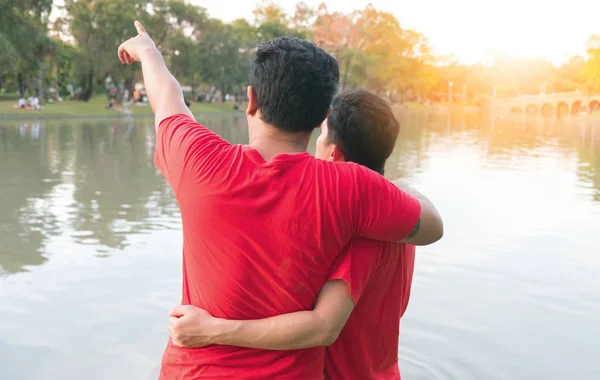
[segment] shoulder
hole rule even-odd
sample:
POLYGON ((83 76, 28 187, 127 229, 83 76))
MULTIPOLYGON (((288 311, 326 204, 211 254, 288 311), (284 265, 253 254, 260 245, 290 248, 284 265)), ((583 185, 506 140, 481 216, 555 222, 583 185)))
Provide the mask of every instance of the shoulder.
POLYGON ((363 179, 369 176, 371 171, 365 167, 352 162, 334 162, 315 159, 316 163, 315 162, 316 171, 341 184, 355 184, 357 179, 363 179))
POLYGON ((362 170, 368 170, 368 169, 360 165, 353 162, 337 161, 333 162, 333 161, 320 160, 315 158, 315 161, 318 161, 317 165, 325 170, 344 172, 362 170))
POLYGON ((159 130, 166 128, 189 127, 204 127, 198 123, 195 119, 190 116, 186 114, 176 114, 167 117, 161 120, 158 125, 159 130))

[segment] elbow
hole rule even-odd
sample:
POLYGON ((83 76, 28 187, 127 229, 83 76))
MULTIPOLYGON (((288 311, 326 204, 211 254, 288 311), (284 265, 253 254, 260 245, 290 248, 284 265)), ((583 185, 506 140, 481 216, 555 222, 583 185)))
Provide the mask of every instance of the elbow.
POLYGON ((442 239, 442 238, 444 234, 443 228, 443 224, 441 222, 440 227, 438 232, 434 237, 432 244, 442 239))
POLYGON ((431 209, 421 213, 420 224, 420 229, 415 236, 407 238, 402 242, 418 246, 423 246, 432 244, 442 239, 444 232, 444 228, 443 221, 436 209, 431 209))
POLYGON ((435 224, 434 230, 432 234, 432 239, 431 244, 432 244, 442 239, 444 232, 443 220, 442 219, 439 215, 435 224))
POLYGON ((319 345, 320 346, 324 346, 324 347, 332 345, 337 339, 339 336, 339 332, 331 331, 323 334, 320 340, 319 345))
POLYGON ((340 334, 342 328, 336 325, 330 324, 325 323, 321 332, 319 342, 319 346, 328 346, 334 343, 338 338, 340 334))
POLYGON ((438 217, 430 226, 429 230, 425 239, 419 244, 414 245, 428 245, 433 244, 441 240, 444 234, 444 228, 442 219, 438 216, 438 217))

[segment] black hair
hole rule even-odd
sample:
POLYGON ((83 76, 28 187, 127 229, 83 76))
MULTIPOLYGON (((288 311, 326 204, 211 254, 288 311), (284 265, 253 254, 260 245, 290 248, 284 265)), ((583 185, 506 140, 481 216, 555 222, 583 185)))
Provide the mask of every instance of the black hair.
POLYGON ((279 129, 290 132, 311 132, 325 119, 333 97, 336 93, 339 80, 339 66, 335 58, 311 42, 293 37, 287 36, 274 39, 258 46, 255 58, 251 66, 249 77, 249 81, 256 94, 258 108, 263 121, 279 129))
POLYGON ((346 161, 351 161, 367 167, 383 175, 385 163, 393 151, 400 129, 400 125, 387 101, 380 97, 365 90, 355 89, 338 94, 332 102, 333 112, 327 122, 328 133, 326 142, 336 144, 343 154, 346 161))

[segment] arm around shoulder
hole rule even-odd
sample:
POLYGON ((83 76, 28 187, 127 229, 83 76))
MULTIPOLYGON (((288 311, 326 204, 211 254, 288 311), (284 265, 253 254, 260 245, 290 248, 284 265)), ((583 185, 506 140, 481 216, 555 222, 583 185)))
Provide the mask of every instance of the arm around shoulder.
POLYGON ((392 242, 404 242, 416 245, 426 245, 431 244, 440 239, 443 233, 443 224, 440 216, 433 204, 426 198, 406 185, 400 185, 392 183, 379 174, 366 168, 355 165, 355 173, 359 179, 353 187, 351 203, 357 205, 356 212, 351 214, 351 220, 356 225, 355 235, 369 239, 392 242))
POLYGON ((393 182, 399 189, 410 195, 418 200, 420 207, 420 214, 413 229, 402 242, 414 245, 421 246, 432 244, 441 239, 443 235, 443 221, 438 211, 431 201, 425 196, 405 183, 405 181, 397 180, 393 182))

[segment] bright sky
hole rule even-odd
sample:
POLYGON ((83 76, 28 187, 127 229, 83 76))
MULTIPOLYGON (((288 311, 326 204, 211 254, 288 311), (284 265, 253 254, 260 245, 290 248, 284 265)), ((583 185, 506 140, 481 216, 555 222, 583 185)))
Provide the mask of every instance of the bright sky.
MULTIPOLYGON (((557 64, 564 62, 568 56, 585 53, 585 40, 594 33, 600 34, 600 0, 578 0, 562 1, 536 0, 346 0, 326 0, 328 8, 333 11, 348 11, 364 8, 368 3, 372 3, 376 9, 392 12, 399 20, 403 27, 415 29, 424 34, 437 54, 452 54, 463 63, 485 62, 492 52, 502 52, 514 57, 539 57, 548 59, 557 64)), ((207 8, 210 15, 228 21, 242 17, 252 19, 256 1, 252 0, 191 0, 190 2, 207 8)), ((293 12, 297 0, 279 0, 278 3, 289 13, 293 12)), ((316 7, 323 0, 304 0, 308 5, 316 7)))

